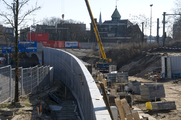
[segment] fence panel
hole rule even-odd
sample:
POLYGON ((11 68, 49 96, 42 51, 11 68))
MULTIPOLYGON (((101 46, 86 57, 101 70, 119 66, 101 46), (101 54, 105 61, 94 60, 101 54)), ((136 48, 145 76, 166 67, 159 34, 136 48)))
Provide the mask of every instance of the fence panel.
POLYGON ((31 73, 31 68, 27 68, 23 69, 23 89, 24 95, 26 95, 30 93, 31 93, 32 88, 31 85, 32 87, 31 73))
POLYGON ((7 66, 5 67, 1 67, 0 70, 0 103, 6 102, 10 97, 10 74, 11 66, 7 66))
POLYGON ((32 80, 31 78, 32 81, 32 93, 36 93, 37 91, 37 66, 35 67, 33 67, 31 73, 32 71, 31 76, 32 80))
MULTIPOLYGON (((40 66, 42 67, 34 66, 36 67, 25 68, 19 67, 19 73, 18 71, 19 81, 18 83, 19 87, 19 95, 22 97, 31 93, 37 93, 38 88, 40 88, 41 92, 44 88, 44 87, 50 84, 50 79, 49 72, 50 66, 40 66)), ((1 104, 9 100, 11 101, 14 99, 15 89, 15 68, 11 68, 11 66, 0 67, 0 104, 1 104)))

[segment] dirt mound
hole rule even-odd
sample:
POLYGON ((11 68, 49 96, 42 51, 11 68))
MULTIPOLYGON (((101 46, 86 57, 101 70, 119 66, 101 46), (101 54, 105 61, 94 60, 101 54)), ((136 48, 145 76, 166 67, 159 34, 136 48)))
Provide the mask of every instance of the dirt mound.
POLYGON ((91 57, 84 56, 82 59, 84 61, 90 64, 95 64, 98 60, 99 62, 99 58, 91 57))
POLYGON ((156 55, 152 54, 145 54, 141 56, 131 60, 133 61, 131 62, 130 63, 125 65, 118 70, 121 71, 125 71, 129 72, 129 75, 132 75, 140 77, 146 76, 144 75, 149 73, 148 72, 154 71, 158 71, 159 70, 160 72, 161 66, 161 58, 159 54, 156 55))

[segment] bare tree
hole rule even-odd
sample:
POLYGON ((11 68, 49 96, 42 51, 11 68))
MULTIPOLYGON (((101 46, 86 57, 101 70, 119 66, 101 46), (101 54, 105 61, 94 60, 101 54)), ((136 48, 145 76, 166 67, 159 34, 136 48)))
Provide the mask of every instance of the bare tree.
POLYGON ((19 27, 25 20, 25 18, 34 12, 40 9, 41 7, 36 4, 35 5, 35 6, 30 9, 26 10, 23 9, 28 3, 31 0, 12 0, 13 4, 7 2, 7 0, 2 0, 2 1, 6 7, 8 12, 4 11, 0 11, 0 16, 4 18, 4 24, 10 25, 14 28, 15 36, 15 44, 14 42, 15 52, 14 54, 15 58, 15 97, 14 102, 18 102, 19 100, 18 88, 19 74, 19 63, 18 46, 19 29, 19 27))
POLYGON ((130 20, 133 24, 137 24, 141 29, 142 27, 142 22, 144 22, 144 26, 145 32, 145 34, 148 29, 149 29, 150 25, 150 20, 145 14, 133 15, 130 14, 129 17, 130 15, 130 20))
MULTIPOLYGON (((181 35, 180 36, 181 28, 181 15, 179 16, 180 15, 176 15, 172 16, 169 16, 169 18, 172 17, 172 18, 169 22, 171 23, 171 27, 173 32, 172 36, 173 34, 173 39, 177 39, 178 40, 179 39, 180 41, 181 35)), ((181 14, 181 0, 175 0, 174 3, 174 8, 172 8, 173 13, 176 14, 181 14)))
POLYGON ((51 27, 51 26, 53 27, 57 25, 57 28, 68 28, 68 33, 66 29, 58 30, 58 33, 56 30, 52 31, 54 30, 49 31, 51 30, 46 30, 46 32, 50 33, 50 38, 54 40, 67 40, 67 36, 69 36, 69 40, 73 41, 77 40, 75 41, 88 41, 89 37, 89 35, 86 31, 86 25, 83 23, 79 21, 76 21, 71 19, 67 20, 63 20, 59 18, 53 17, 49 19, 47 18, 46 17, 43 21, 43 25, 46 25, 51 27), (61 39, 59 38, 61 35, 61 39))

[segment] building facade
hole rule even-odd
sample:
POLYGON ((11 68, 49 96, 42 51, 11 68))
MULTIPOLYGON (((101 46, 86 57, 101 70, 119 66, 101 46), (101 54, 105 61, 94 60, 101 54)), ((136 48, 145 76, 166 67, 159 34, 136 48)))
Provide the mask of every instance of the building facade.
POLYGON ((15 39, 14 36, 14 29, 10 27, 6 27, 2 25, 0 25, 0 44, 5 45, 7 45, 13 43, 15 39))
MULTIPOLYGON (((120 43, 137 42, 141 42, 142 38, 141 40, 142 33, 138 25, 134 25, 127 19, 121 20, 121 16, 119 12, 116 7, 111 17, 113 19, 111 20, 107 20, 102 23, 101 15, 100 13, 100 18, 98 23, 96 18, 95 20, 100 36, 102 40, 102 42, 115 42, 120 43)), ((94 30, 93 32, 92 23, 91 26, 91 38, 94 39, 95 39, 94 30)))

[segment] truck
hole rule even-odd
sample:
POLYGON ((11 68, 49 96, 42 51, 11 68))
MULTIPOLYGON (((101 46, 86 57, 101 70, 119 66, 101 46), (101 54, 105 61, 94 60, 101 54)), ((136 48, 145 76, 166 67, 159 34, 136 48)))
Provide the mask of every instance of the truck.
POLYGON ((101 38, 98 31, 97 26, 94 19, 90 6, 88 0, 85 0, 86 5, 89 13, 89 15, 91 19, 91 21, 93 28, 97 41, 98 42, 101 53, 101 57, 102 56, 100 60, 98 60, 100 61, 96 63, 96 67, 98 71, 99 70, 101 72, 109 72, 109 62, 113 61, 111 59, 107 59, 104 49, 102 43, 101 38))

